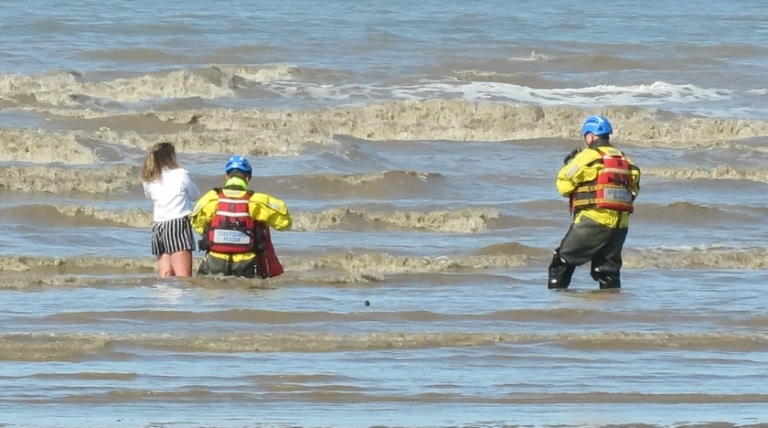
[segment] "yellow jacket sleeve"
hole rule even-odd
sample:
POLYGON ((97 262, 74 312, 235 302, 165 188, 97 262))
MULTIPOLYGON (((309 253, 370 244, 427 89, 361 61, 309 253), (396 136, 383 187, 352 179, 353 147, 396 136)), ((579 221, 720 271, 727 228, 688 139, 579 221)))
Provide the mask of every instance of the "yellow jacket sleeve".
POLYGON ((292 225, 292 219, 288 211, 285 203, 279 199, 263 193, 254 193, 251 197, 249 202, 249 213, 254 220, 267 223, 269 226, 278 230, 288 230, 292 225))
POLYGON ((585 149, 580 152, 568 163, 561 168, 557 175, 556 182, 556 186, 558 191, 562 196, 569 197, 578 186, 585 182, 596 180, 599 169, 590 166, 592 163, 600 159, 601 155, 595 150, 585 149))
POLYGON ((190 216, 193 228, 198 234, 202 235, 207 227, 212 221, 217 209, 218 201, 218 193, 214 190, 210 190, 201 197, 197 202, 190 216))
POLYGON ((630 189, 633 196, 633 200, 639 195, 640 189, 641 170, 627 157, 628 162, 630 167, 630 171, 632 178, 632 185, 630 189))

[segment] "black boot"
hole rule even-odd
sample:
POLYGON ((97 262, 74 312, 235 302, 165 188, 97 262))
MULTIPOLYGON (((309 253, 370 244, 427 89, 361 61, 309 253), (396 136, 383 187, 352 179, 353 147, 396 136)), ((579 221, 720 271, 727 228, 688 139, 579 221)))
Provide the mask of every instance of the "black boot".
POLYGON ((570 284, 576 266, 563 259, 556 249, 551 263, 548 269, 548 289, 567 289, 570 284))
POLYGON ((620 276, 618 271, 601 271, 599 268, 592 271, 591 274, 592 278, 598 281, 600 289, 617 289, 621 288, 620 280, 620 276))

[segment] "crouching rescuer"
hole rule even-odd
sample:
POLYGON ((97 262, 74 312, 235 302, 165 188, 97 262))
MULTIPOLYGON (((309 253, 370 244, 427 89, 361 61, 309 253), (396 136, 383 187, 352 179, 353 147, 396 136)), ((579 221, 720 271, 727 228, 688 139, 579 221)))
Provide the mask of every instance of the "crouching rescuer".
POLYGON ((269 278, 283 274, 283 268, 276 254, 271 240, 270 227, 279 230, 289 230, 292 224, 292 220, 284 202, 267 194, 255 192, 247 188, 252 176, 252 169, 247 159, 241 156, 232 156, 225 166, 226 181, 223 187, 210 190, 199 199, 194 208, 191 217, 193 227, 202 237, 198 247, 206 253, 197 273, 199 275, 221 275, 251 278, 269 278))
POLYGON ((576 267, 591 261, 591 277, 598 282, 601 289, 621 288, 620 275, 623 246, 628 233, 629 217, 633 210, 633 203, 640 190, 640 170, 624 153, 611 145, 610 139, 613 129, 607 118, 597 115, 586 119, 581 132, 586 147, 582 150, 576 149, 563 160, 565 164, 557 174, 556 187, 561 195, 569 198, 573 222, 555 252, 548 270, 548 289, 565 289, 569 286, 576 267))

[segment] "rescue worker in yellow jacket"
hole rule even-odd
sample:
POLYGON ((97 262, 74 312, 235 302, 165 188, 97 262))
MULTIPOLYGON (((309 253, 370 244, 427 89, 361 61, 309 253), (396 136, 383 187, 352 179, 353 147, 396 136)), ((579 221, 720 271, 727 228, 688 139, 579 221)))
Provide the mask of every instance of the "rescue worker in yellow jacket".
POLYGON ((620 269, 622 265, 622 250, 627 235, 630 215, 633 211, 633 203, 640 190, 640 170, 623 152, 613 147, 610 142, 612 127, 607 118, 597 115, 588 117, 582 127, 582 135, 586 146, 584 150, 576 149, 563 160, 565 164, 557 175, 556 186, 561 195, 569 198, 573 221, 567 233, 555 251, 548 273, 548 289, 565 289, 569 286, 576 267, 590 261, 592 278, 598 282, 601 289, 611 289, 620 288, 620 269))
POLYGON ((274 250, 271 240, 269 227, 279 230, 291 229, 292 220, 284 202, 269 195, 248 190, 248 184, 251 178, 252 169, 247 159, 241 156, 232 156, 225 167, 227 181, 222 188, 216 188, 203 195, 196 204, 191 215, 192 226, 202 237, 199 246, 206 254, 198 270, 197 275, 218 274, 250 278, 258 277, 263 278, 275 277, 283 273, 283 269, 274 250))

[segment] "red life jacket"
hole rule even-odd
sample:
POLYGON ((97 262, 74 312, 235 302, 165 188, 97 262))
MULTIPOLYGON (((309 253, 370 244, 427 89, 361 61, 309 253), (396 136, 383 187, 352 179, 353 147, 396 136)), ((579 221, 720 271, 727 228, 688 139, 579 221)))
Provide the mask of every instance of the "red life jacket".
POLYGON ((601 162, 603 166, 595 181, 580 184, 571 195, 570 203, 572 213, 583 209, 592 208, 607 209, 622 212, 633 213, 633 196, 630 190, 633 183, 629 163, 623 154, 612 156, 596 149, 601 155, 601 162))
POLYGON ((215 189, 218 194, 218 204, 216 212, 204 235, 207 251, 231 255, 255 252, 257 256, 257 271, 260 277, 269 278, 281 275, 284 271, 272 245, 269 227, 266 223, 252 220, 249 210, 249 202, 253 192, 248 190, 240 197, 232 198, 225 195, 222 189, 215 189))
POLYGON ((249 213, 249 200, 253 192, 248 191, 238 198, 231 198, 225 195, 222 189, 216 189, 218 194, 218 204, 216 213, 206 231, 207 250, 214 252, 226 254, 241 254, 255 251, 257 243, 255 224, 249 213))

